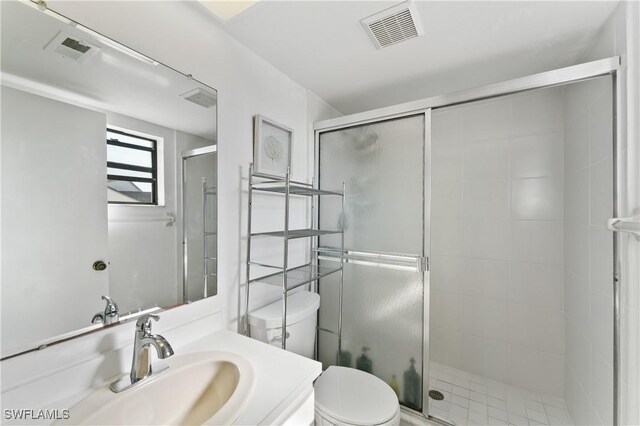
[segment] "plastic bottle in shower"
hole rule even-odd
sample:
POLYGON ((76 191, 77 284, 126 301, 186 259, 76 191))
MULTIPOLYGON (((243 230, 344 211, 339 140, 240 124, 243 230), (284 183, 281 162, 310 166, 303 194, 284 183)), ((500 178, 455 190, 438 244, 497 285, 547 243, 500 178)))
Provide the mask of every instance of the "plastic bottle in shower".
POLYGON ((404 403, 411 408, 418 410, 420 409, 421 389, 421 379, 414 366, 415 362, 415 358, 411 358, 410 361, 411 365, 409 369, 405 371, 403 376, 404 386, 404 403))
POLYGON ((357 358, 356 363, 356 368, 363 371, 373 374, 372 371, 372 361, 366 354, 366 353, 369 349, 369 348, 365 346, 361 348, 363 352, 361 356, 357 358))

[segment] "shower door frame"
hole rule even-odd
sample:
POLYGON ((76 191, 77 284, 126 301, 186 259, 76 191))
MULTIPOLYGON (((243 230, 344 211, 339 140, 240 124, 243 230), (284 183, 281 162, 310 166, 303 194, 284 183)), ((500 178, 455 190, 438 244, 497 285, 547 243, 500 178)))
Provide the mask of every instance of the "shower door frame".
MULTIPOLYGON (((436 109, 506 96, 518 93, 570 84, 610 75, 612 79, 613 91, 612 113, 613 117, 613 189, 614 193, 612 217, 618 217, 623 195, 622 183, 625 177, 621 175, 623 168, 618 166, 622 161, 618 140, 622 124, 617 113, 622 88, 617 78, 622 66, 620 56, 589 62, 498 83, 381 108, 322 121, 314 123, 314 181, 319 183, 319 142, 321 133, 345 129, 392 119, 421 114, 425 114, 425 127, 424 168, 425 172, 424 231, 423 253, 426 258, 427 269, 424 273, 423 322, 423 387, 422 392, 423 404, 421 412, 402 406, 402 411, 410 416, 419 417, 444 424, 449 424, 441 420, 428 415, 428 398, 429 357, 430 349, 429 340, 430 258, 430 220, 431 160, 431 111, 436 109)), ((616 232, 613 232, 613 274, 612 279, 613 301, 613 424, 618 426, 620 417, 619 378, 620 348, 620 296, 619 238, 616 232)), ((313 212, 314 220, 318 220, 319 209, 313 212)))
MULTIPOLYGON (((180 201, 180 211, 182 226, 182 234, 181 238, 182 246, 182 303, 188 303, 188 249, 187 226, 187 221, 185 212, 186 200, 186 195, 187 161, 192 158, 209 155, 217 154, 217 144, 214 144, 181 152, 181 168, 180 173, 181 179, 180 190, 181 188, 180 201)), ((216 167, 216 187, 218 184, 218 171, 217 156, 215 157, 216 167)), ((216 207, 215 216, 217 221, 218 214, 217 209, 218 204, 216 200, 216 207)), ((218 255, 218 242, 216 237, 216 258, 218 255)), ((218 267, 218 262, 216 259, 216 271, 218 267)), ((203 215, 203 224, 206 219, 203 215)), ((216 222, 216 230, 218 225, 216 222)), ((205 267, 205 274, 207 273, 205 267)))

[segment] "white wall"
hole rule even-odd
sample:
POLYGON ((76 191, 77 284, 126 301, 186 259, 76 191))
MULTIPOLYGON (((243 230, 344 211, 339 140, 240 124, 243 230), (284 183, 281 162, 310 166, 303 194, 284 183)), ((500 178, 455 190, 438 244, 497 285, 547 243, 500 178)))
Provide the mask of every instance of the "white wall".
MULTIPOLYGON (((622 190, 619 196, 621 216, 637 215, 640 211, 640 88, 640 3, 632 1, 620 3, 599 34, 593 46, 584 59, 585 61, 599 59, 615 55, 621 56, 623 67, 618 74, 619 90, 617 100, 617 118, 620 166, 619 173, 622 190)), ((640 315, 640 243, 626 234, 620 234, 620 246, 621 274, 620 278, 621 298, 621 357, 620 368, 621 424, 636 425, 640 422, 640 315)), ((602 354, 591 352, 592 359, 583 359, 583 367, 590 361, 591 375, 584 371, 581 377, 583 388, 567 386, 567 404, 575 420, 581 419, 587 421, 587 415, 594 422, 610 422, 609 413, 612 408, 610 399, 601 400, 602 389, 596 388, 597 382, 609 378, 610 366, 609 350, 602 354)), ((606 237, 608 247, 611 234, 600 229, 602 222, 592 223, 590 244, 599 243, 594 237, 606 237)), ((595 309, 590 315, 606 315, 601 321, 610 318, 610 313, 595 309)), ((610 342, 611 328, 599 329, 607 333, 606 340, 610 342)), ((598 169, 594 163, 589 172, 597 173, 598 169)), ((607 167, 605 158, 600 168, 607 167)), ((598 342, 590 342, 598 350, 598 342)), ((594 191, 590 191, 589 196, 597 195, 594 191)), ((591 262, 600 259, 591 257, 591 262)), ((599 284, 592 281, 591 287, 599 284)), ((601 297, 602 292, 593 294, 601 297)), ((613 386, 605 382, 604 386, 613 386)))
MULTIPOLYGON (((232 329, 238 315, 239 297, 239 284, 244 281, 244 273, 246 214, 246 179, 249 163, 252 159, 253 115, 262 114, 294 129, 292 172, 294 179, 306 180, 310 173, 309 166, 308 121, 332 116, 308 117, 307 110, 310 96, 306 90, 256 55, 221 29, 212 18, 185 2, 128 2, 115 4, 111 2, 54 1, 48 2, 50 7, 171 66, 191 74, 218 90, 219 202, 219 229, 224 230, 219 237, 219 295, 202 302, 224 311, 226 321, 232 329)), ((255 298, 255 303, 264 303, 278 297, 278 291, 255 298)), ((273 223, 274 228, 281 226, 281 219, 273 223)), ((187 317, 190 307, 184 307, 187 317)))
POLYGON ((432 360, 521 387, 557 396, 563 395, 564 339, 562 209, 563 178, 562 149, 562 93, 560 89, 548 89, 541 91, 437 111, 432 116, 432 232, 431 311, 430 344, 432 360))
POLYGON ((108 259, 106 220, 106 190, 95 192, 95 187, 104 188, 105 176, 95 171, 104 169, 106 162, 106 149, 104 141, 106 115, 14 89, 2 86, 2 264, 2 342, 3 356, 33 346, 34 342, 90 325, 94 314, 105 307, 100 295, 108 294, 108 273, 92 270, 93 261, 108 259))
POLYGON ((613 420, 613 294, 612 290, 613 238, 612 233, 606 229, 606 221, 611 216, 613 205, 613 162, 612 139, 613 131, 611 78, 603 78, 565 87, 565 192, 564 203, 565 281, 566 343, 565 391, 566 403, 573 420, 578 424, 611 424, 613 420))
POLYGON ((149 221, 148 218, 160 218, 168 214, 177 214, 176 180, 179 176, 176 171, 177 167, 176 150, 176 131, 159 125, 113 113, 107 113, 107 124, 131 131, 162 138, 159 144, 158 163, 162 164, 159 182, 163 182, 161 189, 164 202, 157 206, 131 206, 110 204, 108 208, 109 226, 109 295, 118 303, 121 313, 125 313, 155 306, 168 306, 175 305, 181 292, 176 281, 178 275, 176 262, 177 250, 176 242, 178 225, 168 226, 162 222, 149 221))

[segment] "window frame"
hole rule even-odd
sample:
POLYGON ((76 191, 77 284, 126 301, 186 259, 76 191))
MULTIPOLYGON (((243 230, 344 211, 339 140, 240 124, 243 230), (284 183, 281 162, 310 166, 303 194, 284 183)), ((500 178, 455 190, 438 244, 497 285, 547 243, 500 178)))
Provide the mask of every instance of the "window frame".
POLYGON ((133 133, 133 131, 124 131, 107 126, 106 130, 108 132, 143 140, 151 143, 153 147, 146 147, 119 141, 115 139, 106 138, 106 145, 118 146, 124 148, 147 152, 151 152, 151 167, 137 166, 131 164, 107 161, 107 168, 112 168, 149 173, 151 174, 151 178, 136 177, 107 173, 107 181, 112 180, 118 181, 151 183, 152 189, 152 198, 151 202, 134 202, 112 201, 107 200, 108 204, 121 205, 125 205, 158 206, 158 139, 133 133))

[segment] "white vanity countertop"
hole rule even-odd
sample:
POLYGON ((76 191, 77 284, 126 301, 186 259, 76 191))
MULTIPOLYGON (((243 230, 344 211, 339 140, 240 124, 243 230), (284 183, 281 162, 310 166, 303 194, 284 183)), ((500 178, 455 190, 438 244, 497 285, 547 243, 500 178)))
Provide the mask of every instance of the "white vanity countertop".
POLYGON ((296 395, 306 387, 311 387, 314 381, 322 372, 322 365, 318 362, 280 349, 275 347, 227 330, 221 330, 188 344, 176 351, 176 355, 184 353, 219 350, 237 353, 247 359, 255 369, 255 387, 251 401, 244 413, 235 423, 243 425, 255 425, 267 422, 287 406, 286 402, 296 395))
MULTIPOLYGON (((313 381, 322 373, 322 365, 318 362, 277 348, 228 330, 222 329, 208 335, 175 348, 175 356, 189 353, 209 351, 223 351, 236 353, 249 361, 254 368, 255 380, 255 386, 251 400, 245 411, 235 423, 241 425, 248 425, 269 424, 284 412, 301 392, 312 388, 313 381)), ((97 389, 92 388, 63 401, 59 401, 49 408, 69 408, 97 389)))

